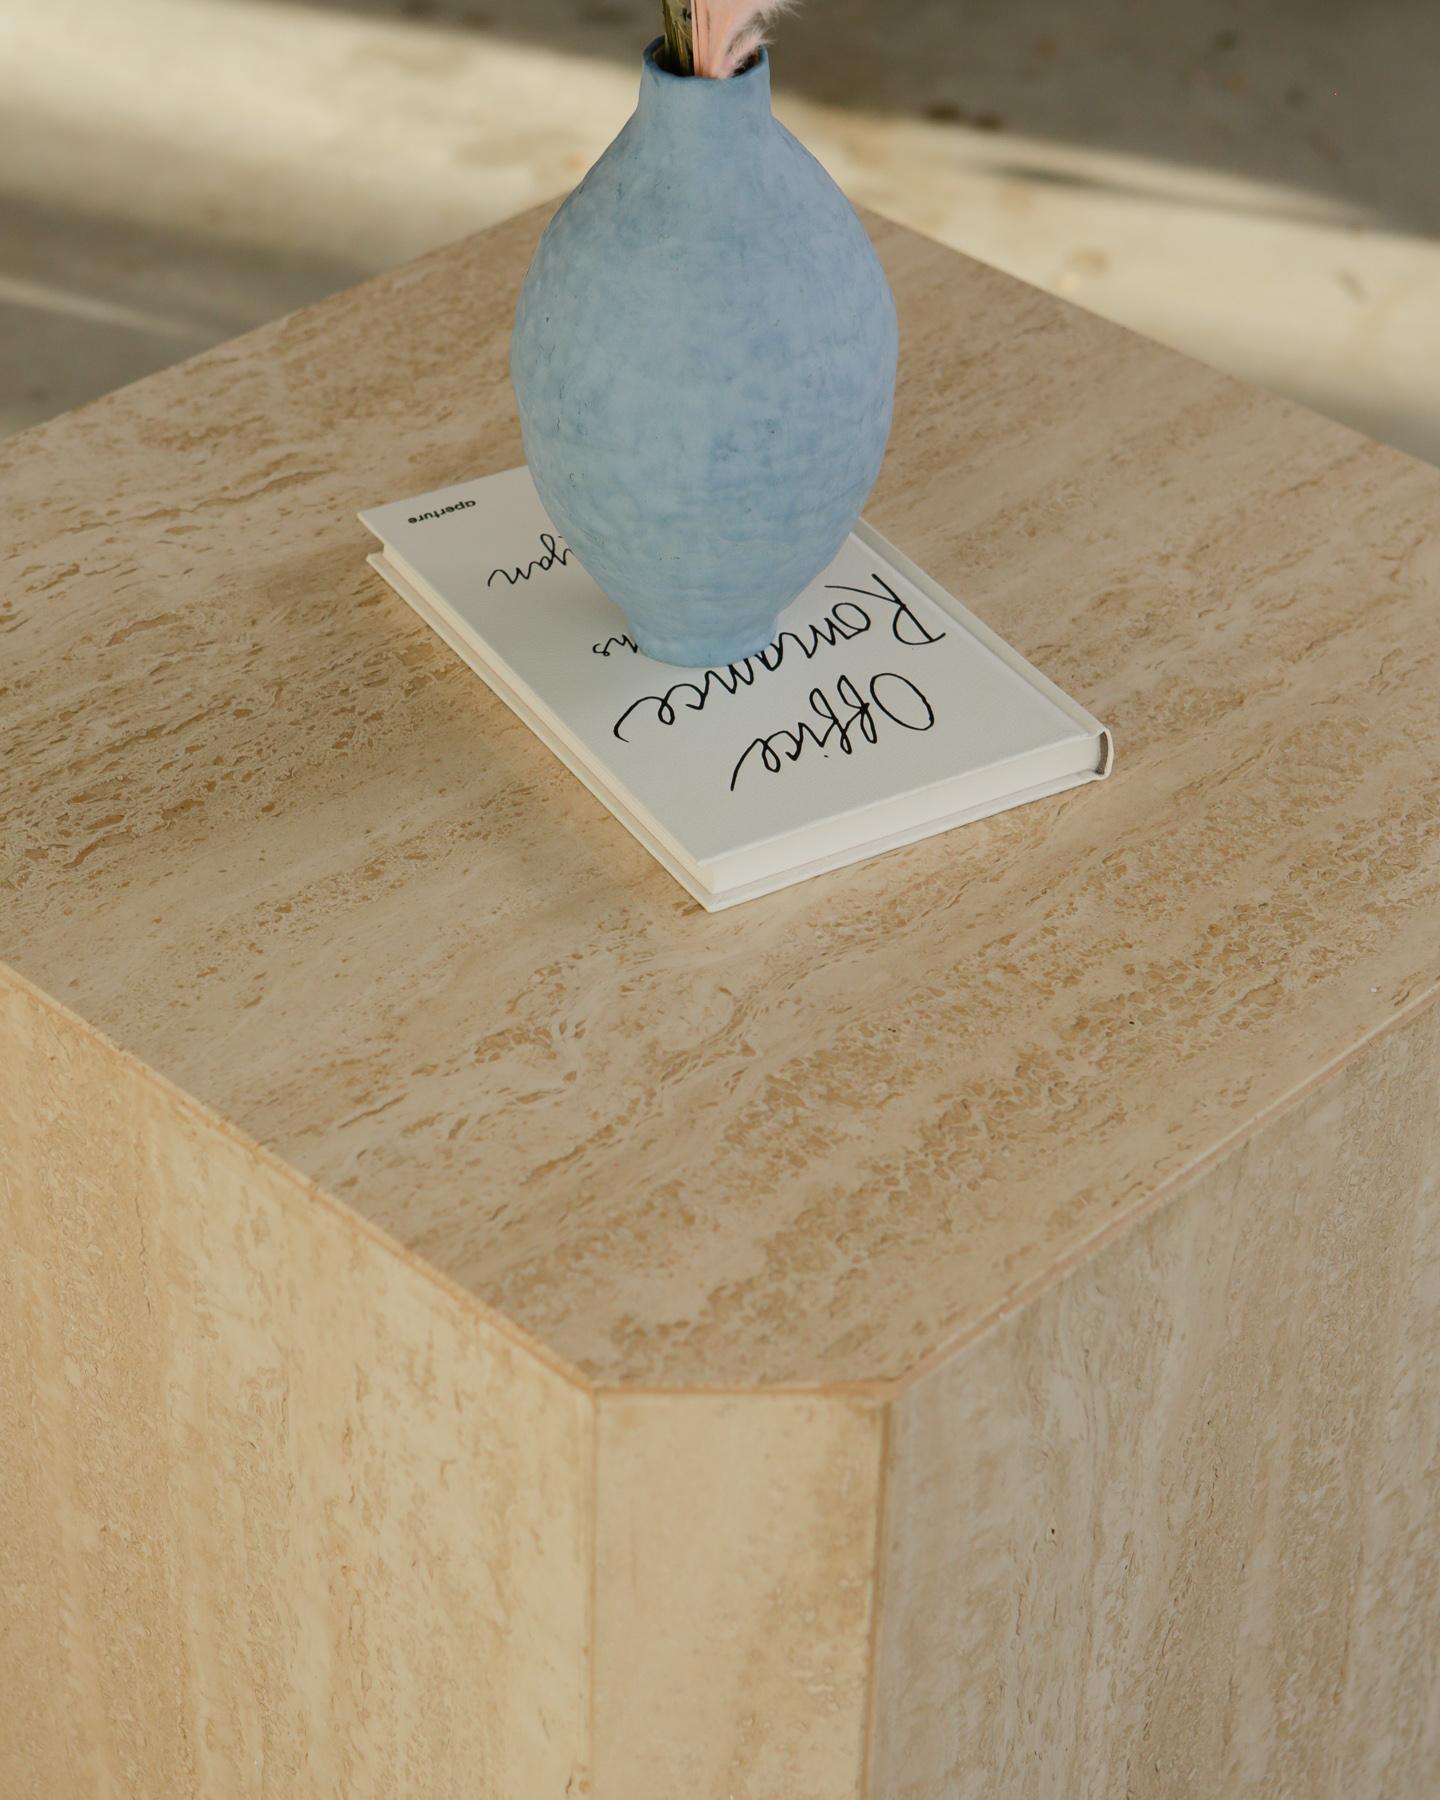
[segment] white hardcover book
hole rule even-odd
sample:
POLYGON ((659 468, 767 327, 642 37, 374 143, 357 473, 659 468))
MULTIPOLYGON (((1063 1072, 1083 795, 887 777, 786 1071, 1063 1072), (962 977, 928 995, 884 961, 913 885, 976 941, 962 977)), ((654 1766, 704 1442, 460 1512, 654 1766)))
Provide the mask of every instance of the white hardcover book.
POLYGON ((644 657, 632 643, 620 608, 587 575, 546 515, 524 467, 360 513, 383 547, 367 560, 388 583, 586 785, 706 909, 716 910, 978 818, 1106 776, 1113 760, 1109 732, 862 520, 829 567, 784 611, 768 648, 724 669, 685 669, 644 657))

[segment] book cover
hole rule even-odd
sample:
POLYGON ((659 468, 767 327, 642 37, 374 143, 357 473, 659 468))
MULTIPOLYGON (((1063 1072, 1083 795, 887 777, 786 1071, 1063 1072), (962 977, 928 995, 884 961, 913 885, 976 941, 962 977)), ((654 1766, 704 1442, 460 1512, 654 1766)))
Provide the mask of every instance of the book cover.
POLYGON ((729 905, 986 814, 1105 776, 1113 755, 1106 730, 862 521, 827 570, 781 615, 773 641, 759 653, 725 668, 683 669, 640 654, 617 605, 589 578, 545 514, 526 470, 521 468, 364 511, 359 517, 382 543, 370 563, 708 909, 729 905))

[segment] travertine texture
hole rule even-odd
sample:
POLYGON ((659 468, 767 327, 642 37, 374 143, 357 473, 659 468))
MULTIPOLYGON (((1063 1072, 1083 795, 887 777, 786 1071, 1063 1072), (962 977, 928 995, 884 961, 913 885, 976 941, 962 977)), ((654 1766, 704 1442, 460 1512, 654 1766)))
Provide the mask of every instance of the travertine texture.
POLYGON ((704 1800, 843 1800, 861 1790, 883 1437, 883 1407, 823 1396, 604 1396, 598 1414, 595 1767, 598 1788, 605 1795, 704 1800))
POLYGON ((872 1790, 877 1800, 1112 1800, 1260 1800, 1428 1800, 1440 1784, 1440 1011, 1433 1007, 998 1329, 919 1381, 897 1402, 885 1551, 872 1790))
POLYGON ((31 1797, 481 1793, 489 1800, 861 1800, 951 1800, 951 1794, 1431 1800, 1440 1748, 1436 1233, 1440 1048, 1440 475, 1157 349, 890 226, 874 226, 899 301, 904 347, 895 436, 875 521, 1117 730, 1116 778, 713 917, 704 914, 365 569, 353 509, 519 458, 504 359, 511 301, 541 221, 529 216, 0 447, 3 952, 20 971, 3 1013, 0 1375, 0 1790, 31 1797))
POLYGON ((0 1792, 9 1800, 327 1795, 548 1797, 585 1791, 588 1745, 592 1413, 586 1396, 458 1295, 402 1261, 354 1220, 42 999, 7 982, 0 990, 0 1195, 0 1792))
POLYGON ((0 1793, 8 1800, 422 1795, 542 1800, 592 1793, 600 1800, 841 1800, 862 1790, 885 1407, 827 1396, 607 1397, 599 1409, 584 1386, 286 1170, 34 991, 6 976, 0 988, 0 1320, 0 1793))
POLYGON ((904 351, 893 446, 871 510, 876 523, 1117 731, 1117 778, 709 918, 368 571, 353 508, 519 460, 504 348, 515 288, 541 221, 531 215, 0 447, 6 536, 6 944, 18 968, 209 1105, 605 1383, 826 1382, 895 1377, 968 1333, 1382 1024, 1436 974, 1440 475, 889 226, 876 232, 900 305, 904 351))

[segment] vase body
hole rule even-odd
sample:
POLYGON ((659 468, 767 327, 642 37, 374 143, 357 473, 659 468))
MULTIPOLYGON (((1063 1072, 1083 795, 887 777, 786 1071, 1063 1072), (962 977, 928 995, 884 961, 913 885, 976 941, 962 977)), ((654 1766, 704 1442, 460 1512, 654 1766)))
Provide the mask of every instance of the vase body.
POLYGON ((645 54, 637 112, 548 225, 519 296, 511 361, 527 460, 541 500, 585 568, 625 613, 633 637, 646 654, 689 665, 727 664, 764 647, 780 611, 828 564, 853 526, 878 473, 890 427, 897 351, 895 308, 887 280, 855 211, 821 166, 771 114, 768 57, 726 81, 673 76, 657 65, 654 44, 645 54))

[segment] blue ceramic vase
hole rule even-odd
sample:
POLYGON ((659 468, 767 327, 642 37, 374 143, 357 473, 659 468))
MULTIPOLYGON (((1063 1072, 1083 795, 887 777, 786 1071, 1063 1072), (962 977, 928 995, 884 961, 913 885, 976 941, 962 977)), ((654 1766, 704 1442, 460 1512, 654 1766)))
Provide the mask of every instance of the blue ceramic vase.
POLYGON ((650 656, 687 665, 726 665, 760 649, 772 638, 777 614, 829 563, 853 526, 878 473, 889 432, 897 354, 896 312, 887 280, 855 211, 818 162, 771 116, 768 56, 727 81, 671 75, 656 62, 659 40, 645 52, 637 112, 548 225, 520 293, 512 343, 512 372, 529 468, 546 509, 588 572, 623 610, 636 643, 650 656))

